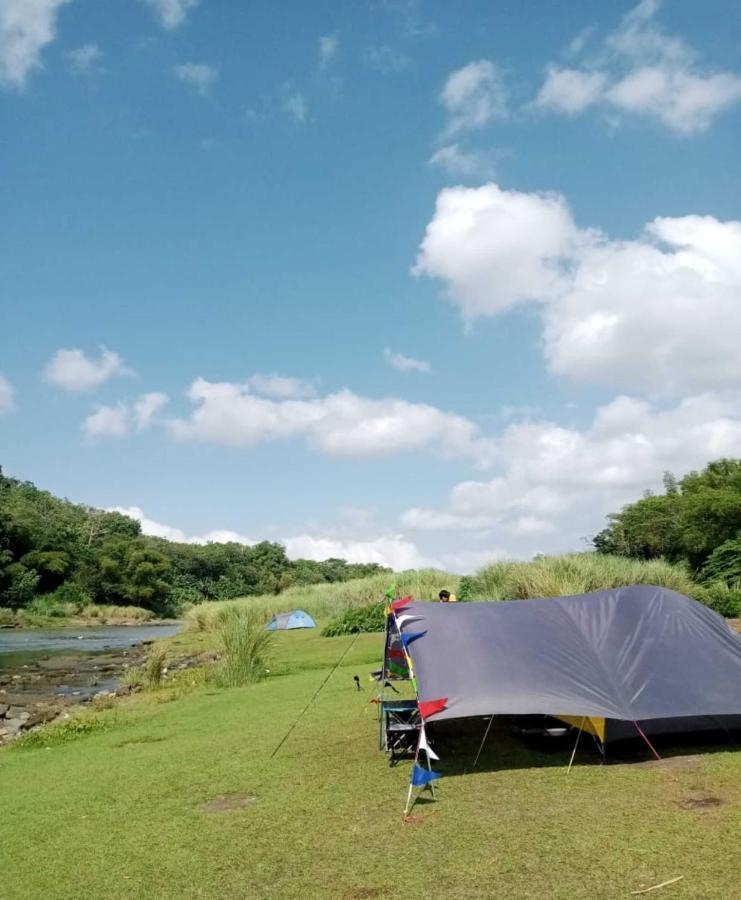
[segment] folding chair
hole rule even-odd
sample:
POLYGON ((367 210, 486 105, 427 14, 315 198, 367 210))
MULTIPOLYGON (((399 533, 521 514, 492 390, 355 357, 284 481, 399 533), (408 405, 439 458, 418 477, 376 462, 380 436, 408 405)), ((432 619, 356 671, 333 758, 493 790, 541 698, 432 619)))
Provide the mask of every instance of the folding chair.
POLYGON ((390 765, 394 765, 403 757, 415 753, 418 741, 421 724, 417 702, 413 700, 383 700, 381 714, 381 749, 391 754, 390 765))

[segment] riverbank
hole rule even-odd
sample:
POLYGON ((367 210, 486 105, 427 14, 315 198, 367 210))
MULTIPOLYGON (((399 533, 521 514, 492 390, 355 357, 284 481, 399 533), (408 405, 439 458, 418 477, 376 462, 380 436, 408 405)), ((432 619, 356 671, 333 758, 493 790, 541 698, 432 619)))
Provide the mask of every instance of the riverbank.
POLYGON ((121 623, 101 627, 97 622, 96 627, 86 626, 8 630, 0 633, 0 744, 11 742, 23 733, 65 715, 71 707, 92 702, 109 702, 115 697, 129 694, 132 689, 126 678, 144 663, 148 644, 175 635, 181 624, 125 626, 121 623))

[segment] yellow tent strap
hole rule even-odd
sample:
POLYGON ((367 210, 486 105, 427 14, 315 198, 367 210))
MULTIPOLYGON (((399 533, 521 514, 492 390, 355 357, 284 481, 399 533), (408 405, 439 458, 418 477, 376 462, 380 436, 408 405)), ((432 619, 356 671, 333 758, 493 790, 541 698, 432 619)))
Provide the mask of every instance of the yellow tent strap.
POLYGON ((603 742, 605 738, 605 719, 600 717, 588 717, 559 715, 554 717, 563 721, 597 737, 603 742))

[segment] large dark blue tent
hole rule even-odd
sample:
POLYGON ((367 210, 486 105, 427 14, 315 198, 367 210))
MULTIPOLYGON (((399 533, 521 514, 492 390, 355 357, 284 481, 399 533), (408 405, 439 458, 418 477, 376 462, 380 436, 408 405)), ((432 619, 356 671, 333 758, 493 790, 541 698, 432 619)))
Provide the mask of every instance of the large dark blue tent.
POLYGON ((637 585, 581 595, 537 600, 448 604, 412 601, 389 617, 385 670, 393 672, 403 654, 410 665, 421 710, 439 708, 427 715, 431 722, 467 717, 506 714, 544 714, 565 719, 597 735, 603 742, 626 735, 626 725, 649 732, 690 730, 741 724, 741 697, 741 639, 721 616, 686 596, 657 586, 637 585))

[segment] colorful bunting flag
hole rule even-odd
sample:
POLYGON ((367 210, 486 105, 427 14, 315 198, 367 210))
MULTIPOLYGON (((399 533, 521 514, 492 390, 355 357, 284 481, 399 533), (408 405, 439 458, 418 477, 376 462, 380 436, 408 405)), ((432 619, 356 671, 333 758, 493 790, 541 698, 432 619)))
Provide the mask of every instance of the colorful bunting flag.
POLYGON ((400 638, 402 643, 405 648, 414 641, 419 638, 425 635, 427 632, 426 630, 421 632, 406 634, 401 635, 400 638))
POLYGON ((419 744, 419 749, 424 750, 427 755, 428 759, 439 761, 439 756, 431 749, 428 743, 424 726, 423 724, 420 731, 419 744))
POLYGON ((412 674, 410 678, 411 684, 415 694, 417 694, 417 684, 416 679, 412 674))
POLYGON ((388 671, 398 676, 403 677, 407 677, 408 673, 407 667, 394 662, 389 659, 387 666, 388 671))
POLYGON ((385 594, 385 596, 388 600, 393 601, 394 597, 395 585, 391 585, 387 590, 385 594))
POLYGON ((402 599, 393 601, 391 604, 391 608, 393 612, 397 612, 400 609, 406 606, 413 601, 411 597, 407 597, 402 599))
POLYGON ((441 777, 440 773, 428 770, 417 765, 415 765, 412 771, 411 784, 414 786, 424 786, 441 777))
POLYGON ((419 712, 422 719, 424 720, 446 708, 448 698, 446 697, 418 703, 419 712))
POLYGON ((409 614, 403 614, 396 618, 396 624, 399 629, 408 621, 417 621, 422 617, 409 614))

